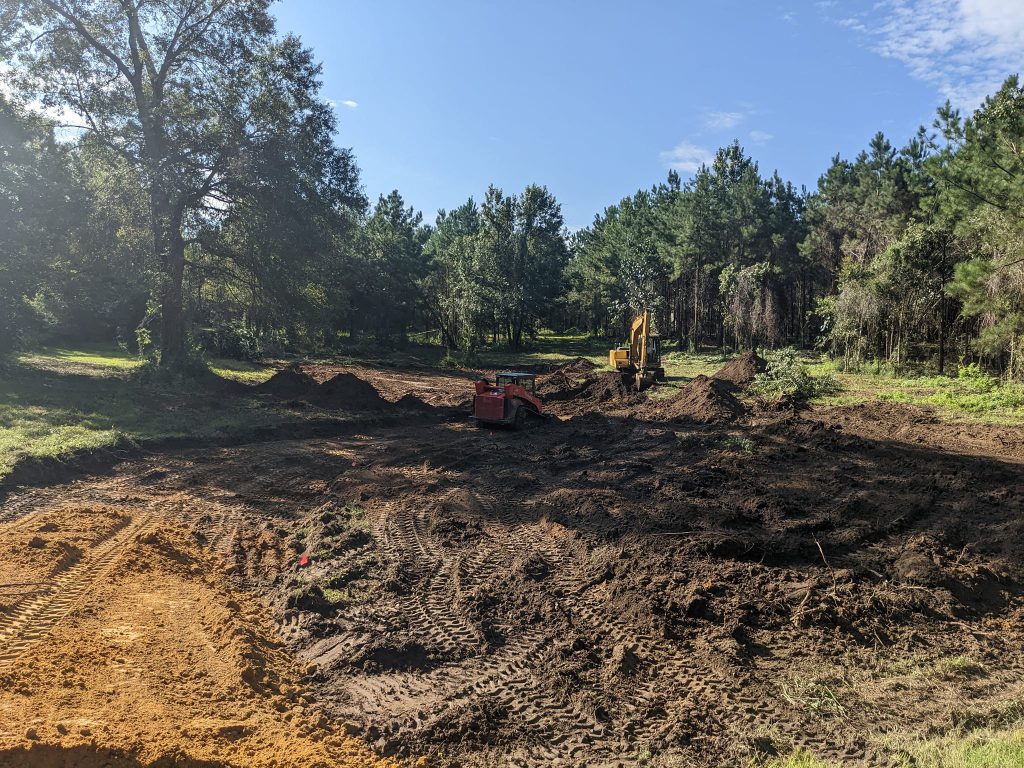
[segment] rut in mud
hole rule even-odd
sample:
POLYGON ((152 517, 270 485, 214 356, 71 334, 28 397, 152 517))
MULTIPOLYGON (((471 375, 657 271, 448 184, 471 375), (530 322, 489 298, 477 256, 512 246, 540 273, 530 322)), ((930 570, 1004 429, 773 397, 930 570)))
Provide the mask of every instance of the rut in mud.
MULTIPOLYGON (((45 508, 52 499, 103 511, 112 527, 125 503, 171 516, 191 533, 201 560, 219 564, 234 589, 258 596, 277 618, 280 637, 308 669, 301 688, 333 727, 358 735, 381 753, 454 765, 732 765, 797 746, 849 764, 888 765, 897 758, 871 735, 912 722, 941 729, 960 707, 983 713, 1024 694, 1023 445, 1015 431, 977 427, 971 455, 953 453, 957 429, 902 407, 875 419, 857 409, 762 413, 708 378, 655 402, 626 391, 602 399, 579 397, 610 380, 580 364, 540 378, 571 418, 521 432, 476 430, 461 421, 424 418, 402 427, 373 427, 353 436, 189 451, 125 465, 111 478, 30 492, 7 503, 14 510, 45 508), (982 671, 947 686, 927 686, 927 676, 900 678, 898 696, 881 683, 849 684, 914 660, 925 666, 956 656, 978 659, 982 671), (822 689, 836 692, 836 707, 820 705, 822 689)), ((364 370, 358 374, 395 402, 404 386, 433 406, 457 402, 445 384, 424 373, 383 372, 378 380, 364 370)), ((317 370, 315 381, 327 381, 336 371, 317 370)))

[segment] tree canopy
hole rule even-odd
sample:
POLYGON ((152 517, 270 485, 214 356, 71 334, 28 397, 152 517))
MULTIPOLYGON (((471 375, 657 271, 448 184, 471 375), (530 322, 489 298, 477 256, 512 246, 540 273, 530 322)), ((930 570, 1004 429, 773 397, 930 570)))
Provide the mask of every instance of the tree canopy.
POLYGON ((537 183, 509 195, 494 185, 429 221, 395 189, 371 204, 362 188, 354 152, 335 141, 343 128, 320 92, 320 65, 295 37, 277 34, 265 0, 29 0, 4 6, 5 95, 0 102, 0 355, 45 336, 109 338, 153 352, 163 366, 183 366, 194 349, 253 356, 277 349, 318 349, 364 341, 393 346, 430 338, 467 357, 488 343, 522 348, 545 327, 619 338, 636 312, 651 309, 660 334, 692 348, 819 347, 852 365, 930 363, 945 371, 949 361, 977 361, 1014 376, 1024 375, 1024 91, 1015 75, 967 117, 945 104, 933 123, 898 145, 880 132, 853 158, 834 157, 814 190, 798 189, 775 173, 767 174, 737 141, 726 146, 685 181, 676 173, 607 207, 585 228, 569 233, 554 194, 537 183), (45 118, 30 103, 62 117, 45 118))

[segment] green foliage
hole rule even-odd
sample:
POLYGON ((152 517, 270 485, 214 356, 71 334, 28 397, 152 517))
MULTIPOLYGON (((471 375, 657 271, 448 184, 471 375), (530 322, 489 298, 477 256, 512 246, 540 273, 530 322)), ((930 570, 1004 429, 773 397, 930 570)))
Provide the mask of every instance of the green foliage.
POLYGON ((470 358, 489 338, 503 337, 514 350, 522 349, 527 338, 534 336, 545 319, 550 316, 551 304, 563 293, 562 278, 568 252, 562 234, 564 224, 559 204, 545 187, 530 185, 519 195, 508 196, 493 186, 488 189, 483 205, 478 208, 472 199, 449 214, 442 210, 424 250, 430 260, 430 272, 422 282, 424 303, 432 320, 438 324, 444 345, 451 350, 462 350, 470 358))
POLYGON ((0 358, 5 358, 28 342, 36 341, 56 321, 51 309, 55 286, 74 255, 74 244, 82 229, 86 208, 83 191, 73 176, 69 151, 55 142, 52 125, 14 104, 0 93, 0 264, 0 358))
MULTIPOLYGON (((382 351, 437 337, 456 363, 471 363, 498 344, 525 351, 543 328, 579 328, 595 337, 620 340, 637 311, 650 309, 658 332, 695 350, 817 345, 854 370, 869 362, 897 373, 973 360, 1014 379, 1024 375, 1024 167, 1024 90, 1013 76, 970 117, 942 107, 932 135, 923 129, 899 147, 879 132, 853 159, 835 158, 810 195, 762 169, 735 141, 684 182, 674 170, 664 182, 622 198, 573 235, 566 234, 560 205, 547 188, 533 184, 513 196, 491 186, 479 205, 471 199, 430 224, 394 190, 369 210, 352 152, 334 145, 335 114, 320 92, 320 66, 295 37, 276 35, 266 0, 174 0, 156 5, 90 0, 59 6, 34 0, 21 4, 7 24, 5 91, 96 118, 90 129, 62 145, 47 122, 0 96, 0 356, 27 344, 116 338, 161 365, 189 366, 189 341, 196 338, 211 353, 251 361, 292 348, 319 353, 362 345, 382 351), (169 44, 183 17, 193 18, 187 47, 169 44)), ((788 381, 783 387, 798 393, 807 382, 788 381)), ((1007 395, 998 387, 974 397, 1007 395)))
POLYGON ((803 333, 803 318, 782 309, 797 302, 798 291, 807 289, 798 271, 803 263, 797 246, 805 234, 801 220, 803 197, 776 175, 764 180, 757 166, 736 142, 719 150, 712 165, 701 169, 689 183, 681 184, 677 175, 648 191, 642 190, 605 210, 590 227, 573 237, 573 255, 566 273, 570 283, 569 300, 584 327, 615 337, 621 336, 636 313, 644 309, 654 310, 656 327, 664 334, 688 339, 692 349, 711 338, 720 343, 729 336, 737 345, 773 344, 785 337, 798 339, 803 333))
POLYGON ((812 375, 807 366, 800 361, 796 350, 789 348, 768 354, 766 370, 757 375, 748 391, 769 398, 791 397, 800 401, 838 392, 841 388, 838 381, 830 374, 812 375))
POLYGON ((220 357, 238 360, 245 360, 254 361, 262 359, 264 355, 263 339, 257 330, 249 325, 243 320, 231 320, 223 326, 212 328, 200 333, 199 338, 202 345, 205 350, 220 357))

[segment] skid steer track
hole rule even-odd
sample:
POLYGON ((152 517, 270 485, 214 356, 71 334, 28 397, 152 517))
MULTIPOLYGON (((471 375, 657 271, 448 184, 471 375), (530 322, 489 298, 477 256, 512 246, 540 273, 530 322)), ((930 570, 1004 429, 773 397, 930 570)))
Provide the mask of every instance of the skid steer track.
POLYGON ((150 515, 137 517, 110 531, 109 535, 89 549, 82 558, 64 568, 19 603, 7 614, 0 616, 0 669, 13 663, 34 643, 42 638, 74 608, 95 582, 109 573, 124 551, 125 546, 150 530, 156 522, 150 515))

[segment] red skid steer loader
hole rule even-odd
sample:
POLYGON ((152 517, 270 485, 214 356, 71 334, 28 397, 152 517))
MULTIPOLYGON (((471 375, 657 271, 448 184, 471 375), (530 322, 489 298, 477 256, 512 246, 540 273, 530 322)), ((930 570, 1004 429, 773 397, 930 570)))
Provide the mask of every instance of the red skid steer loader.
POLYGON ((521 429, 529 418, 546 418, 542 403, 536 394, 535 375, 531 373, 515 372, 498 373, 493 386, 485 378, 475 382, 475 394, 471 419, 480 427, 493 426, 510 426, 516 429, 521 429))

